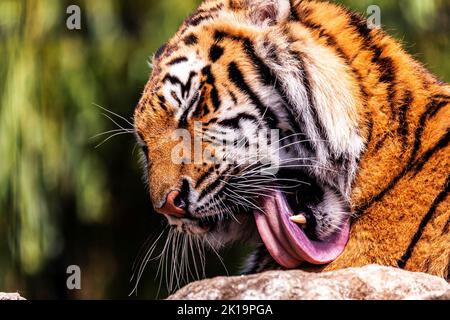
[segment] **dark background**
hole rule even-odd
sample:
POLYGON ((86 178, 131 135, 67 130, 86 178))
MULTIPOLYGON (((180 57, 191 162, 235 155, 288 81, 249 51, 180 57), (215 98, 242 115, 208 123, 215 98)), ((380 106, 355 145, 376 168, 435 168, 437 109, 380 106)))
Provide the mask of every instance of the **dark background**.
MULTIPOLYGON (((115 136, 97 149, 102 137, 91 138, 97 134, 118 128, 104 116, 97 104, 121 115, 131 121, 133 111, 151 71, 147 63, 155 50, 173 34, 181 22, 198 4, 199 0, 144 0, 122 1, 115 0, 71 1, 45 0, 36 1, 0 0, 0 166, 0 291, 20 291, 26 298, 97 299, 127 298, 135 283, 130 282, 133 263, 146 239, 159 234, 165 224, 153 211, 143 183, 133 136, 129 134, 115 136), (71 4, 79 5, 82 12, 82 29, 71 31, 66 28, 66 8, 71 4), (82 290, 69 291, 66 287, 66 268, 70 265, 79 265, 82 273, 82 290)), ((445 81, 450 81, 450 0, 372 0, 368 1, 346 0, 340 2, 364 13, 369 5, 378 4, 382 11, 382 22, 388 32, 404 42, 407 50, 445 81)), ((137 298, 156 298, 159 280, 154 280, 158 263, 152 260, 148 265, 140 284, 137 298)), ((221 252, 230 275, 237 273, 249 248, 238 246, 221 252)), ((214 254, 208 253, 207 276, 225 275, 226 271, 214 254)), ((163 285, 159 298, 168 295, 163 285)), ((124 120, 116 118, 124 126, 131 127, 124 120)))

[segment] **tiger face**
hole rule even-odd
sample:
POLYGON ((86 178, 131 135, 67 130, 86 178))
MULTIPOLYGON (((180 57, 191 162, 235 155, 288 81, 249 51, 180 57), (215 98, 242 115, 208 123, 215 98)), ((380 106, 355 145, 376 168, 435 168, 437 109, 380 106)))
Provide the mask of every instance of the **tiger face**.
POLYGON ((355 85, 347 75, 346 67, 328 50, 312 43, 302 29, 291 34, 287 31, 296 10, 288 0, 272 0, 205 1, 195 13, 187 19, 174 37, 156 52, 153 62, 153 72, 135 113, 136 133, 144 153, 150 194, 155 210, 165 215, 170 225, 180 232, 203 237, 215 246, 221 246, 236 240, 263 242, 277 263, 288 268, 296 267, 302 261, 321 264, 331 261, 342 251, 348 238, 350 209, 349 204, 350 187, 356 171, 356 164, 365 144, 358 127, 357 97, 351 94, 355 85), (326 85, 327 93, 316 85, 326 85), (334 79, 337 74, 341 80, 338 84, 334 79), (328 59, 325 66, 319 59, 328 59))
POLYGON ((448 222, 449 160, 448 156, 450 88, 430 74, 404 51, 398 43, 379 28, 371 29, 363 18, 339 6, 322 1, 290 0, 205 0, 196 12, 187 19, 173 38, 158 50, 153 59, 153 71, 134 115, 137 140, 142 147, 151 200, 156 211, 164 215, 177 234, 196 237, 216 249, 236 240, 262 244, 250 262, 246 272, 259 272, 269 265, 294 268, 306 263, 325 266, 325 270, 376 263, 444 275, 448 274, 449 241, 448 222))
MULTIPOLYGON (((139 142, 143 147, 151 199, 156 210, 166 216, 170 225, 185 233, 199 235, 210 236, 209 242, 220 246, 240 238, 244 234, 253 239, 255 230, 252 212, 258 208, 256 198, 269 192, 283 179, 278 177, 279 163, 283 159, 295 159, 293 139, 297 138, 294 127, 287 120, 290 115, 282 110, 275 114, 273 110, 281 109, 282 100, 270 92, 271 88, 267 85, 267 93, 263 95, 255 94, 251 77, 259 78, 258 72, 247 73, 254 63, 242 49, 242 44, 252 50, 250 40, 242 39, 242 43, 229 39, 229 35, 205 26, 203 32, 185 34, 180 44, 174 45, 170 43, 162 47, 154 57, 154 72, 135 116, 139 142), (293 145, 291 149, 282 146, 289 143, 293 145)), ((298 181, 285 178, 291 185, 298 181)), ((289 160, 284 163, 296 164, 295 160, 289 160)))
MULTIPOLYGON (((144 103, 148 103, 142 112, 136 114, 139 140, 144 149, 151 198, 156 210, 165 215, 169 223, 180 231, 190 234, 205 235, 212 234, 210 241, 224 243, 234 237, 225 230, 236 230, 245 226, 250 217, 248 213, 249 206, 255 206, 250 201, 238 194, 230 186, 246 182, 238 176, 245 167, 250 179, 262 179, 259 174, 265 168, 260 159, 265 160, 279 150, 266 150, 265 155, 249 153, 250 145, 255 143, 255 137, 260 136, 266 122, 254 108, 252 102, 243 94, 234 90, 228 80, 230 59, 225 54, 225 48, 216 35, 199 39, 193 35, 188 35, 178 46, 176 53, 168 53, 174 49, 167 46, 162 48, 160 54, 155 55, 155 70, 151 81, 155 85, 147 89, 152 93, 144 98, 144 103), (199 50, 199 41, 210 50, 199 50)), ((235 67, 236 77, 243 77, 242 73, 235 67)), ((267 181, 272 179, 267 175, 267 181)), ((269 144, 268 149, 273 147, 269 144)))

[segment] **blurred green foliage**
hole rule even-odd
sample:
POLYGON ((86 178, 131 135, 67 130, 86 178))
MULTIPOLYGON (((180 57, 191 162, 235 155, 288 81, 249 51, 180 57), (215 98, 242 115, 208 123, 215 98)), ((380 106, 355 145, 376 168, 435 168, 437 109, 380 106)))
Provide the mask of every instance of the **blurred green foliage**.
MULTIPOLYGON (((134 148, 133 136, 118 136, 96 149, 101 139, 92 139, 96 134, 113 129, 114 125, 95 104, 105 107, 131 120, 132 113, 150 73, 148 61, 153 52, 171 36, 185 17, 199 4, 200 0, 135 0, 131 1, 105 0, 88 1, 30 0, 0 0, 0 146, 0 289, 4 291, 20 291, 30 298, 124 298, 130 290, 131 265, 140 245, 150 233, 161 229, 161 222, 152 212, 145 189, 140 180, 140 170, 134 148), (65 290, 65 268, 71 264, 81 265, 83 273, 83 291, 72 293, 65 290), (82 11, 82 29, 71 31, 66 28, 66 8, 71 4, 78 4, 82 11)), ((382 22, 387 31, 405 43, 406 48, 444 81, 450 81, 450 0, 348 0, 337 1, 364 13, 369 5, 377 4, 382 9, 382 22)), ((142 280, 140 297, 155 298, 156 286, 153 280, 155 266, 149 266, 148 276, 142 280)), ((242 258, 242 249, 235 247, 224 254, 230 273, 235 273, 242 258)), ((213 262, 208 275, 225 274, 223 269, 213 262)))

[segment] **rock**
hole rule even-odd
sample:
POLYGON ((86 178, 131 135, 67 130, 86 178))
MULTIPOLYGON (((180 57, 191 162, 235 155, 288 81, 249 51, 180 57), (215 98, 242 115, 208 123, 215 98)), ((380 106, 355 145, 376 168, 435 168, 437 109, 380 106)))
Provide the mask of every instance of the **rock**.
POLYGON ((170 300, 177 300, 181 299, 192 300, 202 299, 207 300, 217 300, 221 299, 228 300, 276 300, 280 299, 287 300, 305 300, 324 299, 341 300, 346 299, 369 300, 450 300, 450 285, 444 279, 422 273, 410 272, 396 268, 372 265, 360 268, 351 268, 337 271, 320 273, 309 273, 297 270, 293 271, 271 271, 250 276, 222 277, 204 280, 192 283, 183 288, 168 298, 170 300))
POLYGON ((0 301, 3 300, 26 300, 17 293, 4 293, 0 292, 0 301))

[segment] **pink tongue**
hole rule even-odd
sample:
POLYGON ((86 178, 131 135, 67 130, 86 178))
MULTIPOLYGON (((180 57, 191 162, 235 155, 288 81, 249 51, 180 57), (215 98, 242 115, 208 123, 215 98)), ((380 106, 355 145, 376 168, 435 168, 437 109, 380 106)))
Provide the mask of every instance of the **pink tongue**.
POLYGON ((264 199, 262 205, 264 213, 257 211, 254 212, 257 226, 261 237, 272 257, 282 266, 290 269, 298 267, 301 263, 305 261, 312 264, 321 265, 329 263, 335 260, 343 251, 348 241, 350 226, 349 221, 346 221, 339 232, 332 238, 325 242, 311 241, 297 224, 290 221, 289 218, 293 213, 286 201, 286 199, 281 192, 277 191, 271 196, 264 199))

